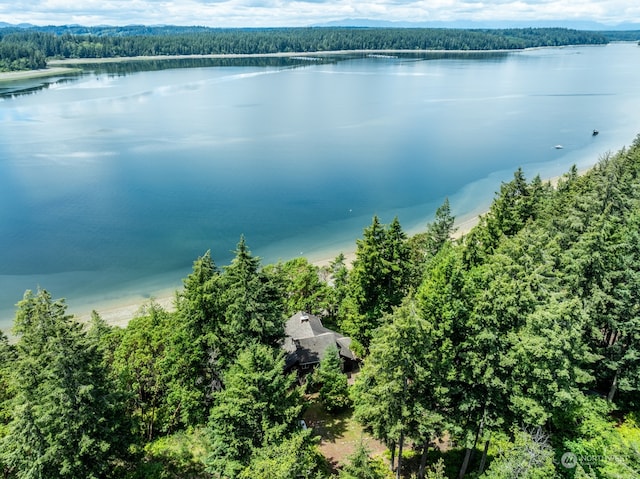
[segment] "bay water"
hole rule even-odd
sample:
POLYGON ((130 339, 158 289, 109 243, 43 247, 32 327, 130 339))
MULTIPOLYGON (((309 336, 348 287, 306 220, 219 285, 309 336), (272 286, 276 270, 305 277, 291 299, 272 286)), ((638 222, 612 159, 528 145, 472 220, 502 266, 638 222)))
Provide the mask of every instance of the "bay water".
POLYGON ((46 288, 55 297, 65 297, 73 313, 132 298, 148 298, 179 287, 195 259, 209 249, 219 267, 229 263, 241 234, 263 264, 304 256, 314 261, 352 250, 375 213, 387 224, 396 216, 408 232, 421 231, 447 196, 454 214, 462 221, 486 209, 502 181, 509 181, 515 169, 522 167, 527 178, 563 175, 573 164, 584 170, 604 155, 631 143, 640 130, 640 48, 633 42, 602 46, 550 48, 513 52, 322 56, 258 62, 254 60, 183 62, 124 65, 86 66, 82 75, 0 85, 0 329, 10 329, 16 305, 26 289, 46 288))

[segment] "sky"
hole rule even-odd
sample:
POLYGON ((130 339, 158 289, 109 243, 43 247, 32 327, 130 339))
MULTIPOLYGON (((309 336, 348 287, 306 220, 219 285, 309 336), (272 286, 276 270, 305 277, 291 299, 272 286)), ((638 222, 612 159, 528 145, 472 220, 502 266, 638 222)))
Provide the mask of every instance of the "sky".
POLYGON ((0 0, 0 22, 45 25, 79 24, 84 25, 118 25, 143 24, 197 25, 216 27, 266 27, 315 25, 343 19, 367 19, 400 22, 505 21, 593 21, 609 25, 640 22, 640 1, 636 0, 388 0, 147 0, 0 0))

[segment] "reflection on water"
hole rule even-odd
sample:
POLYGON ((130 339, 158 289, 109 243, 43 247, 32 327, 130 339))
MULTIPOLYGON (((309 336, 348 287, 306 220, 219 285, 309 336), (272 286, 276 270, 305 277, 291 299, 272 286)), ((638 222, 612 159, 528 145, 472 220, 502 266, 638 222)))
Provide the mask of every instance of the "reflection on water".
POLYGON ((137 73, 173 69, 221 67, 297 68, 321 64, 330 64, 352 59, 373 58, 380 61, 389 60, 420 61, 450 59, 455 60, 477 60, 498 61, 506 59, 510 52, 454 52, 440 51, 438 52, 397 52, 382 54, 373 54, 365 52, 351 52, 336 54, 303 54, 291 56, 273 57, 256 56, 250 57, 180 58, 164 58, 121 61, 111 61, 107 60, 103 63, 71 63, 64 65, 74 68, 80 68, 83 72, 75 72, 59 76, 15 81, 15 82, 0 83, 0 98, 10 98, 20 95, 26 95, 76 80, 83 75, 92 74, 103 74, 121 76, 137 73))
POLYGON ((4 98, 9 99, 22 95, 34 94, 52 87, 75 81, 80 74, 82 73, 74 72, 60 76, 55 76, 42 78, 21 80, 0 83, 0 99, 4 98))

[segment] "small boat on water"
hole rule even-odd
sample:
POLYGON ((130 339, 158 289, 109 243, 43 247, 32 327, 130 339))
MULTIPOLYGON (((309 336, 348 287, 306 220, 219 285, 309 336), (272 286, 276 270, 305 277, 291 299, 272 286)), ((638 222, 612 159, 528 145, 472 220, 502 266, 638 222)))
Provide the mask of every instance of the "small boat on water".
POLYGON ((596 129, 594 129, 592 133, 592 136, 597 136, 599 133, 600 132, 596 129))
POLYGON ((563 149, 564 147, 562 145, 558 144, 557 146, 556 144, 554 148, 557 149, 563 149))

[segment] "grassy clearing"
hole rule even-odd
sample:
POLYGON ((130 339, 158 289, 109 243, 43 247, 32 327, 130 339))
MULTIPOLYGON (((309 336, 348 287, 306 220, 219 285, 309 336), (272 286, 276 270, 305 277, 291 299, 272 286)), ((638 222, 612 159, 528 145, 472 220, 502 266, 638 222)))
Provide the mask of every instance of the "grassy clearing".
POLYGON ((372 456, 382 456, 386 450, 385 446, 364 431, 361 425, 357 423, 353 417, 353 411, 349 409, 337 414, 331 414, 325 411, 322 406, 315 398, 311 398, 307 409, 304 415, 305 422, 320 438, 319 450, 327 459, 334 472, 338 467, 346 462, 348 456, 352 454, 361 439, 371 452, 372 456))

